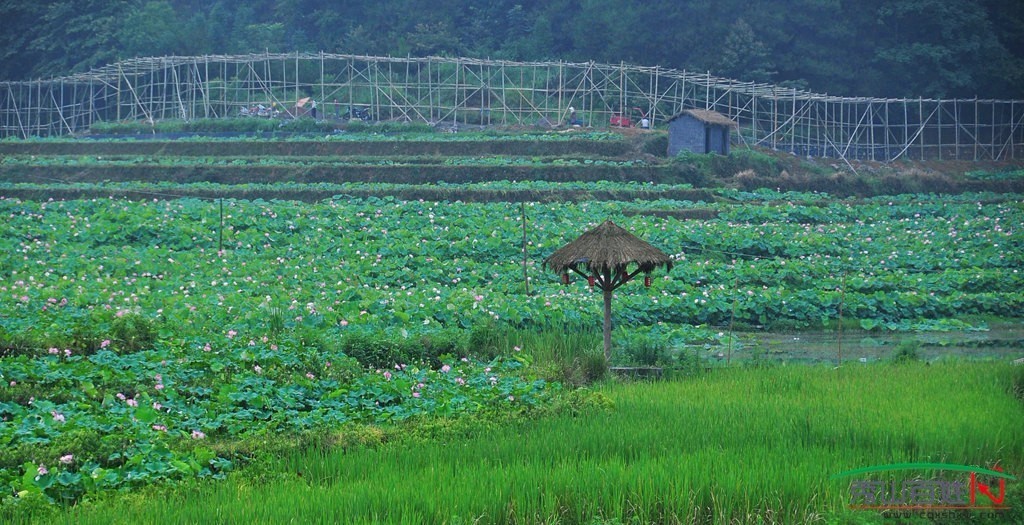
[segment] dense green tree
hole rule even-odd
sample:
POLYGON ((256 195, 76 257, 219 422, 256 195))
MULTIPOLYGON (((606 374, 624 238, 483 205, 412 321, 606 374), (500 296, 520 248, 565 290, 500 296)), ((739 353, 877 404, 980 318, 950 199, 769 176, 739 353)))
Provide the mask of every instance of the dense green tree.
POLYGON ((723 75, 746 80, 761 82, 769 82, 775 74, 772 58, 766 45, 758 39, 750 25, 741 18, 735 23, 726 37, 721 49, 718 67, 718 72, 723 75))
POLYGON ((1009 60, 1009 53, 998 41, 991 22, 978 2, 971 0, 901 0, 880 2, 877 12, 884 35, 874 57, 877 65, 885 77, 904 79, 898 86, 892 86, 885 94, 904 96, 925 95, 943 97, 971 95, 970 89, 982 86, 980 82, 1000 77, 1000 72, 992 68, 1009 60))
POLYGON ((39 22, 45 14, 48 6, 47 2, 3 0, 0 4, 0 16, 3 20, 5 30, 0 31, 0 79, 23 79, 44 76, 36 67, 42 55, 39 51, 32 49, 31 44, 37 33, 29 29, 38 26, 39 22))
POLYGON ((182 23, 170 2, 164 0, 147 2, 138 9, 125 15, 122 23, 117 28, 116 38, 125 56, 158 56, 176 54, 186 55, 192 48, 186 39, 188 35, 177 31, 167 31, 168 27, 183 27, 182 23))
POLYGON ((0 33, 0 78, 13 80, 65 75, 136 56, 307 51, 399 56, 439 54, 529 60, 622 62, 701 71, 745 81, 768 81, 837 95, 1024 98, 1024 3, 1020 0, 732 0, 436 0, 351 0, 341 3, 324 0, 256 0, 248 2, 214 0, 2 0, 0 12, 6 30, 0 33))
POLYGON ((39 18, 23 30, 29 31, 33 36, 26 47, 32 52, 37 54, 32 76, 53 76, 84 71, 131 57, 122 46, 119 38, 125 18, 138 11, 142 6, 141 2, 130 0, 75 0, 50 2, 39 18))

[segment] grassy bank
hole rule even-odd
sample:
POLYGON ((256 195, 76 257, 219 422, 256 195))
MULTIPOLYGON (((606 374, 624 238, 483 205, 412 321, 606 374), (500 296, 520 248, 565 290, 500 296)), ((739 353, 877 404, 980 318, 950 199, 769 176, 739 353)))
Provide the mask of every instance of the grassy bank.
MULTIPOLYGON (((297 451, 265 467, 277 475, 254 477, 244 470, 220 484, 176 488, 160 497, 119 499, 75 509, 54 521, 65 523, 281 523, 285 522, 406 523, 796 523, 811 522, 874 523, 882 520, 876 513, 848 511, 851 481, 830 479, 835 473, 860 467, 906 462, 943 462, 988 467, 998 462, 1006 472, 1019 476, 1024 466, 1024 406, 1012 391, 1023 384, 1020 368, 987 363, 960 363, 935 366, 792 367, 723 370, 689 381, 607 385, 601 390, 614 401, 614 409, 574 411, 498 429, 468 429, 427 440, 400 440, 370 448, 297 451)), ((1008 524, 1024 518, 1019 481, 1008 484, 1010 511, 955 518, 1008 524)), ((915 472, 929 479, 940 474, 915 472)))

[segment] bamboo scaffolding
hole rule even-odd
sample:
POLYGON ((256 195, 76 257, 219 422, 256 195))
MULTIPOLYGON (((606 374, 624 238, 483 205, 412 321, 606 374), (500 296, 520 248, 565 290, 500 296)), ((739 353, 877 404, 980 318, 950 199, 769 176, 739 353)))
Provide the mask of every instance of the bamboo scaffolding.
POLYGON ((149 57, 132 59, 57 79, 0 83, 0 138, 74 134, 101 121, 213 118, 237 115, 241 108, 272 101, 290 112, 301 96, 317 96, 325 117, 339 115, 343 106, 368 106, 375 118, 435 123, 529 125, 541 122, 560 125, 571 107, 578 108, 587 126, 606 126, 614 114, 628 115, 637 106, 655 128, 685 108, 716 109, 739 123, 741 142, 815 156, 893 161, 905 156, 983 160, 1015 159, 1024 144, 1024 104, 1014 100, 970 99, 948 100, 841 97, 666 68, 589 62, 521 62, 460 57, 379 57, 321 52, 266 54, 149 57))

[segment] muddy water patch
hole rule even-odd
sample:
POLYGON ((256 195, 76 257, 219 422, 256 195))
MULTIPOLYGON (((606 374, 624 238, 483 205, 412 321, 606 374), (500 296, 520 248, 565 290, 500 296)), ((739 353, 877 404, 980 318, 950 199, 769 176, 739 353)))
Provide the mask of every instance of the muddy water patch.
POLYGON ((894 359, 901 355, 931 362, 945 359, 1014 360, 1024 357, 1024 320, 989 325, 986 329, 969 331, 915 331, 909 332, 844 330, 841 337, 836 331, 798 332, 737 332, 730 352, 728 344, 716 349, 707 357, 712 361, 734 361, 747 362, 760 360, 811 363, 835 363, 842 361, 874 362, 894 359))

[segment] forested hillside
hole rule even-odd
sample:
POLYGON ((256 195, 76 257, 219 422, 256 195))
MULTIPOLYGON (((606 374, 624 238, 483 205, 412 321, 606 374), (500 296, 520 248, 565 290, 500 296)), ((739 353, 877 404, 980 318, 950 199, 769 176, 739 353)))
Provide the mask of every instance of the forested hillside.
POLYGON ((298 0, 237 2, 233 0, 15 0, 0 2, 0 16, 6 29, 0 34, 0 79, 15 80, 60 76, 136 56, 191 55, 260 52, 317 51, 399 56, 456 55, 522 60, 545 59, 631 63, 695 70, 743 80, 771 82, 832 94, 856 96, 1024 98, 1024 3, 1019 0, 714 0, 548 0, 540 3, 521 0, 454 1, 360 0, 341 2, 298 0))

